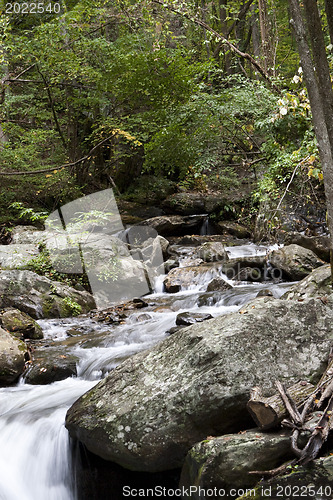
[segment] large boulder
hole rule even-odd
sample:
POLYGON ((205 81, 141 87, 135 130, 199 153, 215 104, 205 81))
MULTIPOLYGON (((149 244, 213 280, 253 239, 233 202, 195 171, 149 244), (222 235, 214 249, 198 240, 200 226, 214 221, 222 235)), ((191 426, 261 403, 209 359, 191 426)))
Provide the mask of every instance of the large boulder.
POLYGON ((43 338, 43 332, 39 324, 32 318, 27 314, 17 309, 10 308, 6 309, 0 313, 0 322, 4 328, 17 337, 20 338, 22 337, 26 339, 39 339, 43 338))
POLYGON ((331 282, 331 269, 330 265, 324 265, 314 270, 305 278, 299 282, 291 286, 289 290, 282 296, 283 299, 290 300, 302 300, 315 297, 321 299, 324 303, 328 301, 332 303, 333 301, 333 290, 331 282))
POLYGON ((25 245, 30 244, 34 244, 36 245, 44 240, 45 231, 39 230, 34 226, 19 225, 12 229, 11 234, 12 240, 12 244, 23 244, 25 245))
POLYGON ((294 232, 288 232, 283 235, 284 244, 288 245, 291 244, 296 244, 308 249, 312 251, 321 259, 327 262, 331 261, 330 260, 330 237, 322 235, 323 236, 308 236, 302 233, 294 232))
POLYGON ((20 375, 23 373, 25 365, 25 360, 24 355, 27 350, 25 344, 19 340, 14 338, 11 334, 0 328, 0 386, 5 386, 16 382, 20 375))
POLYGON ((200 230, 207 219, 206 215, 199 215, 187 216, 174 215, 170 216, 161 216, 148 219, 142 222, 140 226, 148 226, 153 229, 158 233, 163 236, 174 235, 174 236, 179 235, 194 234, 192 233, 200 234, 200 230))
POLYGON ((0 271, 0 308, 16 308, 28 314, 36 319, 58 317, 66 317, 88 312, 95 307, 95 302, 93 296, 85 291, 80 291, 59 282, 50 280, 31 271, 21 270, 10 270, 6 271, 0 271))
POLYGON ((274 250, 268 254, 268 260, 273 267, 277 269, 288 279, 295 281, 302 279, 312 272, 312 270, 325 264, 316 254, 310 250, 295 244, 291 244, 277 250, 274 250))
POLYGON ((66 425, 72 437, 82 441, 91 452, 133 470, 155 471, 171 469, 181 466, 189 449, 208 435, 219 435, 235 431, 251 425, 246 408, 251 388, 258 385, 267 393, 275 392, 274 381, 279 379, 288 386, 301 379, 316 383, 326 365, 333 339, 333 309, 316 299, 300 302, 263 297, 255 299, 240 311, 216 318, 184 328, 157 345, 149 352, 139 353, 121 364, 91 390, 74 403, 67 413, 66 425))

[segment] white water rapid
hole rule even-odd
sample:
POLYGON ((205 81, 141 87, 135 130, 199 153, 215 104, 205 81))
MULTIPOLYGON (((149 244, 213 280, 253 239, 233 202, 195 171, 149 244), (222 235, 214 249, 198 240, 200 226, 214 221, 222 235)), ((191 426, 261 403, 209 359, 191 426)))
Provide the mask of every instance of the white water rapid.
MULTIPOLYGON (((167 294, 162 291, 163 276, 157 280, 155 293, 145 297, 149 307, 134 311, 124 320, 123 324, 109 324, 99 323, 88 317, 57 320, 43 320, 39 322, 44 331, 44 337, 51 346, 61 346, 65 354, 74 354, 77 358, 77 377, 46 385, 28 385, 21 380, 16 387, 0 389, 0 500, 80 500, 76 492, 75 475, 75 465, 72 460, 70 441, 64 423, 66 412, 73 402, 123 360, 137 352, 150 348, 168 335, 167 331, 175 325, 175 317, 183 311, 209 312, 213 317, 237 310, 245 303, 256 296, 260 289, 270 289, 274 296, 279 297, 289 285, 268 283, 236 284, 230 291, 207 293, 203 290, 214 275, 207 272, 199 286, 173 294, 167 294)), ((267 252, 267 248, 248 245, 241 247, 230 247, 230 257, 235 258, 243 256, 263 254, 267 252)))

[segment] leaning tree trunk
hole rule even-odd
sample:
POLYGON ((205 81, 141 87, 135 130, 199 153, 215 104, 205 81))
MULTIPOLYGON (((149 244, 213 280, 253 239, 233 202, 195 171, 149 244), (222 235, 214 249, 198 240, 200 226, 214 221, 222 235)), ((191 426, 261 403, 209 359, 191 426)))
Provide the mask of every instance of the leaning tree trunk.
POLYGON ((300 6, 299 0, 289 0, 289 4, 292 18, 291 22, 293 26, 306 85, 309 97, 312 113, 312 119, 317 140, 320 157, 322 165, 327 208, 328 227, 330 235, 331 268, 333 272, 333 157, 333 138, 332 93, 330 77, 328 69, 326 57, 324 41, 322 34, 317 4, 315 0, 305 0, 304 5, 308 21, 308 26, 309 30, 313 30, 316 25, 316 31, 308 33, 305 27, 300 6), (312 56, 307 40, 308 34, 316 53, 312 56), (319 67, 324 74, 317 75, 320 73, 319 67), (315 71, 314 66, 317 66, 315 71))

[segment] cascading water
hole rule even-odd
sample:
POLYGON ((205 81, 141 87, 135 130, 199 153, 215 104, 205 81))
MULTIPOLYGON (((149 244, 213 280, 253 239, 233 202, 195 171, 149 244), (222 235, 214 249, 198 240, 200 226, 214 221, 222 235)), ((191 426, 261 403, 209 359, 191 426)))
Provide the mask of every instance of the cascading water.
MULTIPOLYGON (((0 389, 1 408, 0 413, 0 500, 80 500, 76 494, 75 474, 68 434, 64 426, 66 412, 73 402, 123 360, 137 352, 148 349, 168 335, 167 331, 174 325, 177 314, 186 311, 194 311, 209 312, 213 317, 234 311, 256 296, 259 290, 269 288, 272 294, 278 297, 285 291, 289 284, 240 284, 224 292, 205 292, 207 283, 216 275, 216 268, 202 277, 200 284, 174 294, 163 293, 162 276, 157 279, 155 293, 144 298, 148 305, 144 310, 132 311, 123 324, 109 325, 99 323, 88 317, 59 320, 41 320, 40 324, 44 331, 44 338, 63 348, 65 354, 73 354, 78 358, 77 378, 71 378, 43 386, 25 385, 23 380, 15 387, 0 389), (77 334, 66 344, 70 330, 76 330, 77 334)), ((252 245, 243 248, 231 247, 232 257, 266 252, 268 248, 255 249, 252 245)))

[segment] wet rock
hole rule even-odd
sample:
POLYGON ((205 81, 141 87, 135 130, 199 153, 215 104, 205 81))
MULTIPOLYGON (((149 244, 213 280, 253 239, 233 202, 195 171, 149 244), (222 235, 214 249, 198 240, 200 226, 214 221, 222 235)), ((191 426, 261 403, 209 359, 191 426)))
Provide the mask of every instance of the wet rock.
POLYGON ((268 259, 272 266, 281 271, 284 276, 293 281, 296 281, 302 279, 312 272, 312 270, 321 266, 325 263, 315 255, 312 251, 295 244, 292 244, 284 247, 278 250, 274 250, 268 254, 268 259))
POLYGON ((237 273, 233 279, 237 281, 245 281, 256 282, 260 282, 264 280, 264 278, 263 274, 260 269, 251 267, 243 267, 245 268, 241 268, 239 272, 237 273))
POLYGON ((0 308, 16 308, 23 312, 27 313, 35 319, 58 317, 67 317, 87 312, 95 307, 95 301, 91 294, 76 290, 62 283, 51 280, 30 271, 22 270, 11 270, 7 271, 0 271, 0 308))
POLYGON ((78 358, 72 355, 64 354, 62 350, 50 348, 41 348, 33 351, 32 356, 32 361, 27 371, 24 376, 25 382, 34 385, 45 385, 71 377, 76 376, 77 374, 76 365, 78 361, 78 358))
POLYGON ((0 313, 0 321, 3 327, 15 336, 19 338, 32 339, 39 339, 43 338, 43 333, 41 328, 37 322, 27 314, 16 309, 7 309, 0 313))
POLYGON ((195 253, 201 259, 205 262, 213 262, 222 261, 224 262, 228 260, 228 255, 223 244, 219 242, 206 242, 197 249, 195 253))
POLYGON ((139 353, 122 363, 92 389, 74 403, 67 413, 66 424, 72 437, 80 440, 93 453, 133 470, 157 471, 170 469, 181 466, 189 449, 195 444, 208 436, 236 432, 251 424, 246 408, 251 388, 259 384, 267 394, 274 392, 274 381, 278 379, 287 385, 291 385, 300 379, 314 383, 318 381, 327 363, 333 337, 333 310, 315 298, 302 302, 262 297, 254 300, 237 312, 221 316, 202 323, 186 327, 175 335, 171 335, 148 352, 139 353))
POLYGON ((135 298, 131 300, 120 304, 110 307, 103 310, 95 311, 91 312, 90 316, 95 318, 98 321, 102 321, 108 323, 118 322, 122 319, 126 318, 129 312, 135 310, 144 308, 148 306, 147 302, 139 298, 135 298))
POLYGON ((176 325, 182 325, 187 326, 214 318, 211 314, 207 313, 199 313, 185 312, 177 315, 176 320, 176 325))
POLYGON ((169 329, 166 333, 170 335, 172 335, 176 333, 185 327, 185 325, 178 325, 180 326, 176 326, 169 329))
MULTIPOLYGON (((268 433, 259 432, 256 428, 239 434, 229 434, 219 437, 210 437, 194 446, 187 455, 181 474, 180 487, 189 488, 192 484, 205 489, 211 489, 226 490, 226 498, 231 498, 229 490, 254 487, 258 481, 258 477, 248 473, 254 470, 268 470, 278 466, 286 460, 293 458, 290 443, 290 432, 281 430, 280 432, 268 433)), ((189 497, 193 500, 197 500, 201 498, 198 491, 189 497)))
POLYGON ((231 285, 227 282, 221 277, 217 277, 208 283, 207 287, 206 292, 219 291, 225 291, 231 289, 232 289, 232 285, 231 285))
POLYGON ((220 272, 220 266, 216 266, 208 264, 204 264, 202 265, 181 267, 173 269, 169 272, 164 281, 165 290, 170 293, 174 293, 179 291, 185 289, 201 284, 204 286, 205 281, 218 276, 220 272))
POLYGON ((270 296, 274 296, 273 292, 270 290, 265 288, 265 289, 259 291, 257 295, 257 297, 270 296))
POLYGON ((0 385, 3 386, 9 385, 16 382, 21 374, 23 373, 25 365, 25 358, 24 356, 27 349, 25 344, 19 340, 14 338, 11 334, 0 328, 0 385))

